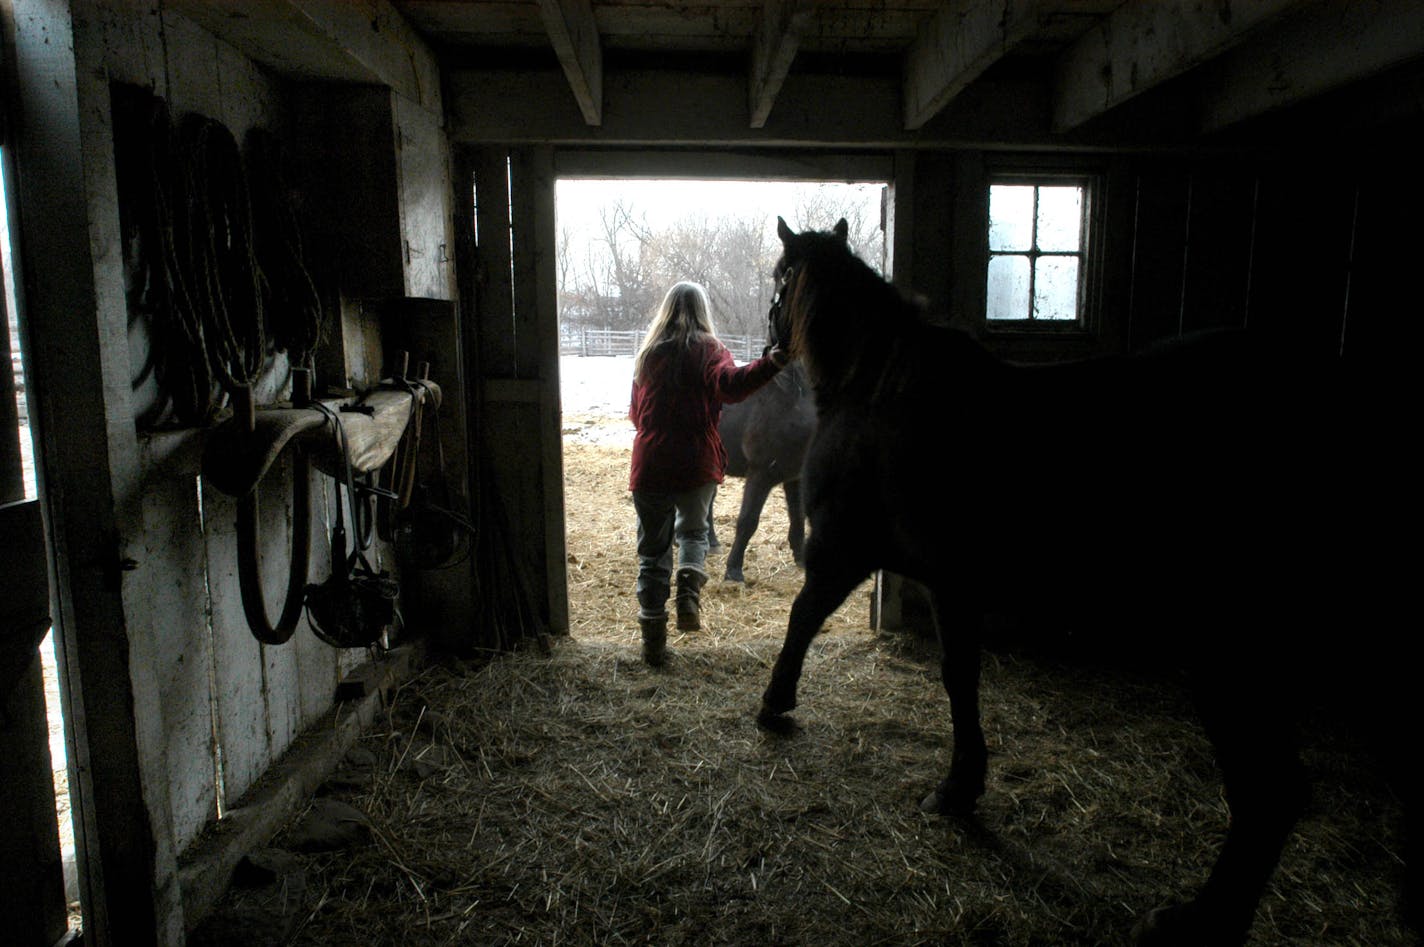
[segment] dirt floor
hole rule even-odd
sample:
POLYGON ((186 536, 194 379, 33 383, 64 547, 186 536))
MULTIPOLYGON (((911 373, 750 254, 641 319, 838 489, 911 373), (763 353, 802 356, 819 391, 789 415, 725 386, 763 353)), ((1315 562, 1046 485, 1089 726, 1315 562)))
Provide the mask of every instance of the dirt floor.
MULTIPOLYGON (((533 648, 485 662, 441 662, 407 684, 311 808, 347 813, 354 841, 334 850, 304 834, 302 819, 278 837, 250 886, 239 884, 194 944, 287 944, 1108 945, 1125 943, 1135 917, 1201 881, 1228 819, 1214 764, 1176 676, 1065 663, 1020 652, 995 651, 984 658, 983 707, 991 755, 990 785, 974 820, 922 815, 916 802, 942 776, 949 762, 949 714, 933 648, 905 634, 877 634, 868 627, 870 585, 853 595, 812 648, 801 690, 800 733, 769 736, 752 720, 801 578, 786 547, 784 504, 774 495, 747 558, 745 587, 712 581, 704 594, 705 631, 672 636, 669 666, 654 671, 639 660, 633 597, 634 519, 627 493, 627 423, 588 415, 565 420, 571 633, 546 652, 533 648)), ((1400 872, 1397 808, 1340 734, 1323 731, 1312 739, 1306 762, 1324 778, 1258 912, 1252 945, 1406 945, 1393 905, 1400 872)), ((717 529, 729 544, 741 489, 730 480, 718 504, 717 529)))

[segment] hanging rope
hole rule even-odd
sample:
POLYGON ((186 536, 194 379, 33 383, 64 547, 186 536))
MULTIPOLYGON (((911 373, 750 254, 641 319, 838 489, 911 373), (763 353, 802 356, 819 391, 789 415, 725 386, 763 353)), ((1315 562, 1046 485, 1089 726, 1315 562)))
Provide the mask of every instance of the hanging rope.
POLYGON ((210 366, 227 392, 257 382, 267 353, 263 302, 252 239, 251 209, 238 147, 230 132, 219 122, 191 113, 180 121, 177 139, 181 203, 173 221, 175 282, 183 289, 175 315, 187 322, 194 337, 202 337, 210 366))
MULTIPOLYGON (((161 392, 171 401, 173 413, 182 424, 205 424, 212 414, 216 382, 208 366, 200 327, 174 317, 176 283, 182 272, 175 272, 173 221, 177 173, 172 129, 166 103, 145 91, 119 85, 114 92, 114 135, 120 218, 123 235, 126 291, 131 321, 136 319, 148 322, 150 358, 161 392)), ((145 416, 150 425, 160 423, 167 407, 160 403, 145 416)))
POLYGON ((115 146, 130 308, 151 321, 154 371, 179 423, 202 426, 211 423, 225 399, 258 381, 274 352, 287 351, 291 366, 310 366, 325 327, 323 299, 307 264, 301 222, 284 172, 280 146, 270 133, 257 131, 250 136, 252 169, 247 169, 234 137, 222 123, 193 113, 171 122, 164 102, 146 91, 123 86, 115 91, 115 146))

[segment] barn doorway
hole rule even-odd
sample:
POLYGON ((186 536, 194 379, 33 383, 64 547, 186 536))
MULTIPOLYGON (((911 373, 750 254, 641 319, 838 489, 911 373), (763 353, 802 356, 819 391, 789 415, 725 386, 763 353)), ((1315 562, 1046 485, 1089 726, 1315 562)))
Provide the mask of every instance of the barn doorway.
MULTIPOLYGON (((707 179, 697 180, 560 177, 555 188, 565 524, 568 554, 569 626, 571 636, 631 640, 635 626, 636 522, 627 486, 633 428, 627 417, 634 355, 651 316, 668 288, 682 279, 707 288, 715 331, 740 363, 758 357, 765 346, 765 321, 773 290, 770 272, 780 252, 775 219, 783 216, 793 229, 828 229, 842 216, 849 222, 851 247, 876 270, 886 271, 886 183, 707 179)), ((722 583, 723 559, 733 540, 743 482, 729 476, 714 504, 713 531, 721 546, 709 558, 710 583, 703 596, 709 634, 764 623, 771 634, 785 615, 779 601, 799 587, 799 573, 788 545, 786 505, 781 490, 773 491, 746 556, 744 584, 722 583)))

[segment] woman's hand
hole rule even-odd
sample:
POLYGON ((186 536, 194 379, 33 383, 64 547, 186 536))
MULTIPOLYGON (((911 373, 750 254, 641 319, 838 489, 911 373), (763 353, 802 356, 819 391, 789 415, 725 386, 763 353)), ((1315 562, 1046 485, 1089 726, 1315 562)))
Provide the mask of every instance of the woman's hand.
POLYGON ((782 349, 778 346, 773 346, 765 353, 778 368, 784 367, 790 359, 790 356, 782 349))

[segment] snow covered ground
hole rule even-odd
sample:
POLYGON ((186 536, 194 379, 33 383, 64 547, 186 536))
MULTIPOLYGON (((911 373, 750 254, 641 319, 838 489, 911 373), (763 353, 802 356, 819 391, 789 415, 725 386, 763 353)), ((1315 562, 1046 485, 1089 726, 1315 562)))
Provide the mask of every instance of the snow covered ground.
POLYGON ((563 414, 567 416, 582 414, 604 414, 626 418, 629 402, 634 359, 630 357, 593 356, 589 357, 562 356, 560 362, 560 383, 563 414))
POLYGON ((619 444, 631 448, 634 430, 627 418, 632 378, 633 357, 580 356, 562 356, 560 364, 560 379, 562 410, 562 432, 565 438, 607 444, 619 444))

